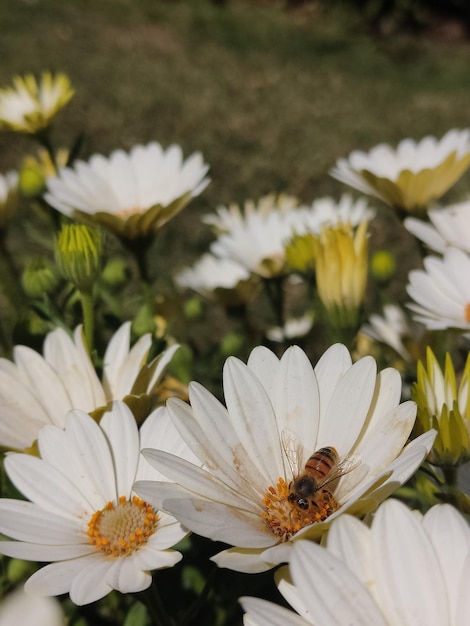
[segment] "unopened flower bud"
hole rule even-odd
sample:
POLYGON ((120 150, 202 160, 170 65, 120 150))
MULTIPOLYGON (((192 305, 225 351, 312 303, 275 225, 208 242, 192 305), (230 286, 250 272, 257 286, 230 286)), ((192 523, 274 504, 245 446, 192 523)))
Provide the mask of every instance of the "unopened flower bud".
POLYGON ((29 262, 22 275, 22 286, 27 295, 34 299, 50 293, 57 287, 59 279, 53 265, 44 259, 36 259, 29 262))
POLYGON ((387 282, 392 278, 396 271, 396 262, 394 257, 388 250, 378 250, 372 255, 370 265, 371 273, 375 279, 381 282, 387 282))
POLYGON ((80 291, 90 289, 100 274, 103 251, 102 235, 99 231, 82 224, 64 225, 57 238, 55 246, 55 257, 58 268, 63 277, 76 286, 80 291))

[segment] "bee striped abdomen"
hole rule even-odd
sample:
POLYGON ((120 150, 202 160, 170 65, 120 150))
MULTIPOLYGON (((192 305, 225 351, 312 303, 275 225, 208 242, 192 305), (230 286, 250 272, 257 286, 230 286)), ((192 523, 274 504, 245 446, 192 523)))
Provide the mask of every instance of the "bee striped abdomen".
POLYGON ((338 454, 334 447, 326 447, 320 449, 313 453, 311 457, 308 460, 305 466, 305 471, 311 476, 320 481, 326 478, 337 464, 338 460, 338 454))

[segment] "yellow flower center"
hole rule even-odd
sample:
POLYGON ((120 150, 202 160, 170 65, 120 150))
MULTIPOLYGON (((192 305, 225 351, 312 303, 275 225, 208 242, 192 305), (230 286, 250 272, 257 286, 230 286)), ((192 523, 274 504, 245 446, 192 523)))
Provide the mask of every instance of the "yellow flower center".
POLYGON ((293 535, 306 526, 323 521, 339 508, 338 503, 331 492, 326 488, 321 488, 309 502, 307 508, 301 508, 296 502, 292 502, 288 499, 290 492, 289 486, 281 476, 277 483, 276 487, 270 486, 263 499, 264 508, 263 517, 267 528, 282 542, 289 541, 293 535))
POLYGON ((97 550, 115 557, 127 556, 144 545, 155 531, 158 521, 158 516, 154 508, 135 495, 130 502, 125 496, 121 496, 117 504, 113 502, 108 502, 103 509, 94 513, 89 520, 87 533, 91 544, 95 546, 97 550))

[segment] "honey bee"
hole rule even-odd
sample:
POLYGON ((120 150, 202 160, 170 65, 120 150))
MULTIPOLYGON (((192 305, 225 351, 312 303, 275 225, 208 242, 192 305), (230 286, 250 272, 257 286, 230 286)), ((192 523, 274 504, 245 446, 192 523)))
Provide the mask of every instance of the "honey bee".
MULTIPOLYGON (((298 463, 292 453, 292 444, 289 449, 289 443, 286 438, 283 445, 294 478, 289 485, 289 492, 288 501, 292 504, 305 511, 312 507, 318 509, 328 503, 332 509, 339 508, 332 493, 326 486, 359 466, 362 461, 358 456, 348 455, 340 458, 334 447, 324 447, 314 452, 308 459, 302 472, 298 472, 298 463)), ((301 456, 301 449, 297 448, 297 457, 301 456)))

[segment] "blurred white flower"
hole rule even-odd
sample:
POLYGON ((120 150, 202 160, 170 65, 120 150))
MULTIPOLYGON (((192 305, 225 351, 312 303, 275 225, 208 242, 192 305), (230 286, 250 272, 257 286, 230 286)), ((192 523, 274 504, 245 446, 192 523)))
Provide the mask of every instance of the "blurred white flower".
POLYGON ((274 194, 267 194, 259 199, 257 203, 247 199, 242 207, 235 203, 230 204, 228 207, 220 206, 217 208, 215 213, 205 215, 202 219, 203 222, 213 227, 214 231, 218 234, 231 232, 234 228, 243 228, 247 221, 250 221, 255 215, 262 219, 266 219, 271 212, 280 212, 284 214, 290 213, 298 206, 299 202, 297 198, 284 194, 277 196, 274 194))
POLYGON ((44 597, 30 594, 26 594, 22 587, 20 587, 3 598, 0 604, 0 626, 65 626, 66 622, 65 615, 59 602, 54 598, 44 597))
POLYGON ((139 431, 132 413, 123 402, 115 402, 98 424, 87 414, 77 410, 66 414, 65 431, 55 426, 46 426, 39 432, 38 445, 41 458, 26 454, 12 453, 5 458, 5 469, 11 481, 28 500, 0 499, 0 532, 11 540, 0 541, 0 553, 16 558, 50 563, 33 574, 25 584, 26 592, 41 595, 60 595, 68 592, 72 601, 79 605, 91 603, 103 597, 114 589, 124 593, 138 592, 148 588, 152 580, 150 570, 171 567, 181 559, 181 553, 169 549, 181 540, 187 533, 173 517, 155 509, 135 495, 132 486, 136 478, 162 478, 140 454, 142 447, 154 446, 180 455, 185 458, 185 445, 175 431, 163 406, 148 417, 139 431))
POLYGON ((0 231, 4 230, 16 210, 18 203, 18 188, 19 176, 16 171, 10 171, 2 175, 0 173, 0 231))
POLYGON ((266 278, 282 275, 286 272, 286 255, 284 242, 291 236, 295 202, 291 197, 270 195, 262 198, 256 206, 250 201, 246 202, 244 213, 236 205, 228 209, 219 209, 218 216, 213 216, 210 220, 206 215, 206 222, 213 224, 220 233, 217 239, 211 246, 211 251, 216 257, 232 260, 254 274, 266 278))
POLYGON ((216 289, 223 289, 228 290, 233 289, 242 281, 247 281, 250 277, 250 272, 243 266, 235 261, 228 258, 218 258, 208 253, 202 256, 192 267, 185 268, 175 276, 176 283, 181 287, 190 288, 204 296, 209 297, 216 289))
POLYGON ((462 175, 470 164, 470 129, 458 130, 449 130, 439 141, 434 136, 427 136, 417 143, 410 139, 401 140, 396 149, 387 144, 380 144, 367 153, 357 150, 352 152, 347 159, 340 158, 330 173, 333 177, 365 193, 379 198, 391 206, 408 211, 422 210, 433 200, 440 198, 462 175))
POLYGON ((207 186, 209 179, 205 177, 208 167, 200 153, 195 153, 184 161, 181 148, 177 145, 172 145, 165 150, 156 141, 145 145, 136 145, 129 153, 119 150, 112 152, 109 158, 94 154, 88 162, 76 161, 74 167, 60 169, 57 177, 47 179, 48 192, 45 196, 46 202, 69 217, 98 222, 119 236, 130 240, 147 237, 154 233, 182 209, 195 196, 207 186))
POLYGON ((264 571, 285 560, 294 541, 302 537, 319 538, 335 517, 352 508, 357 515, 372 509, 406 480, 418 467, 432 445, 436 432, 430 432, 415 440, 403 450, 415 419, 416 406, 412 401, 400 404, 401 380, 399 372, 391 368, 377 374, 375 360, 368 356, 353 364, 346 347, 337 343, 325 353, 314 369, 303 351, 297 346, 289 348, 280 360, 268 349, 259 347, 252 351, 247 366, 233 356, 227 360, 224 369, 224 392, 227 409, 201 385, 192 382, 189 391, 191 406, 174 399, 168 400, 167 407, 178 431, 200 461, 198 466, 158 450, 144 450, 146 459, 173 483, 137 482, 134 488, 145 500, 171 513, 187 528, 203 536, 235 546, 212 557, 219 566, 246 572, 264 571), (334 482, 301 498, 294 489, 290 500, 290 485, 303 471, 314 450, 334 446, 340 458, 352 454, 356 462, 351 471, 334 482))
POLYGON ((69 78, 64 73, 58 73, 54 76, 49 72, 43 72, 39 81, 31 74, 13 77, 13 87, 4 87, 0 89, 0 129, 29 133, 35 133, 47 127, 53 118, 69 101, 74 94, 69 78))
POLYGON ((431 224, 412 217, 405 219, 404 224, 408 231, 425 244, 431 250, 443 254, 448 247, 454 247, 464 251, 470 254, 470 200, 442 208, 430 209, 428 213, 431 224))
POLYGON ((412 336, 412 330, 404 312, 401 307, 395 304, 386 304, 383 309, 383 316, 376 314, 370 315, 368 322, 361 327, 360 332, 375 341, 383 343, 391 347, 405 360, 411 360, 411 356, 403 343, 403 339, 412 336))
POLYGON ((104 356, 102 383, 98 378, 87 351, 81 327, 76 328, 73 339, 60 327, 47 335, 44 344, 44 357, 27 346, 14 346, 14 363, 4 358, 0 358, 0 445, 8 448, 23 449, 33 444, 41 427, 47 423, 63 427, 66 414, 70 409, 80 409, 89 413, 106 407, 111 400, 143 401, 148 409, 147 403, 178 346, 172 346, 147 365, 147 359, 152 342, 149 334, 142 336, 130 349, 130 322, 126 322, 115 333, 109 343, 104 356))
POLYGON ((409 282, 407 286, 407 292, 414 302, 407 305, 414 313, 413 318, 426 326, 429 330, 437 330, 449 328, 457 328, 470 330, 470 256, 464 252, 456 248, 449 247, 442 258, 433 256, 426 257, 423 262, 425 270, 412 270, 409 274, 409 282))
POLYGON ((301 206, 297 208, 293 217, 293 231, 297 235, 302 235, 308 233, 319 234, 324 227, 333 227, 342 224, 349 224, 353 227, 358 227, 363 221, 371 221, 375 215, 375 211, 368 207, 367 199, 361 198, 354 200, 351 194, 344 193, 338 201, 331 197, 324 197, 314 200, 311 206, 301 206))
POLYGON ((289 567, 291 578, 287 574, 287 567, 278 581, 279 590, 298 614, 293 613, 272 603, 255 598, 242 598, 241 602, 251 621, 252 626, 303 626, 323 624, 334 626, 419 626, 466 626, 470 621, 470 603, 467 589, 470 572, 470 528, 462 515, 448 504, 434 506, 424 516, 410 510, 401 502, 391 499, 381 505, 375 514, 370 528, 352 516, 345 515, 331 525, 326 548, 305 541, 299 542, 294 546, 289 567))
POLYGON ((312 327, 314 321, 313 314, 307 313, 301 317, 288 319, 283 328, 279 327, 273 327, 267 330, 266 336, 270 341, 277 342, 282 342, 284 341, 303 337, 308 334, 312 327))

